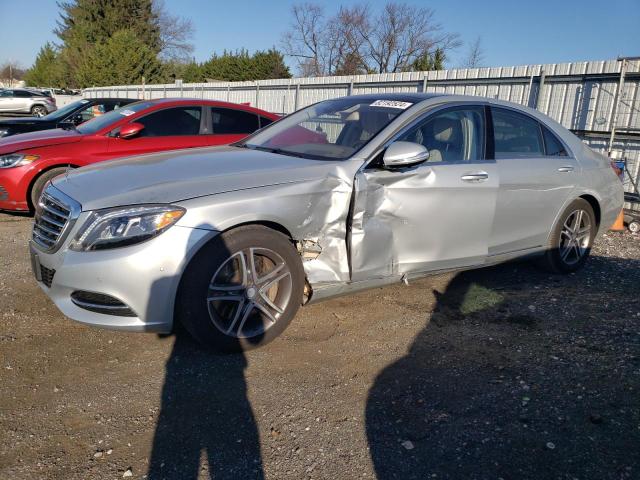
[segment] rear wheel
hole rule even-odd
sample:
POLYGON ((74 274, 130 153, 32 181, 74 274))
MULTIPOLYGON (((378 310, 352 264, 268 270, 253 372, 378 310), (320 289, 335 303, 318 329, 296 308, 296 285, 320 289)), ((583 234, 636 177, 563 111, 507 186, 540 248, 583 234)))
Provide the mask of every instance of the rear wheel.
POLYGON ((57 176, 63 174, 67 171, 67 167, 57 167, 59 168, 54 168, 43 173, 38 177, 31 188, 30 197, 31 204, 34 209, 37 205, 42 192, 46 186, 48 182, 57 176))
POLYGON ((550 236, 549 243, 544 256, 540 259, 540 263, 543 268, 556 273, 570 273, 578 270, 584 265, 590 253, 591 247, 597 231, 597 226, 593 209, 585 199, 576 199, 568 206, 559 218, 550 236))
POLYGON ((46 115, 48 113, 45 107, 41 105, 34 105, 31 109, 31 114, 36 117, 42 117, 46 115))
POLYGON ((241 351, 264 345, 282 333, 294 317, 302 302, 304 275, 299 255, 290 240, 283 234, 262 226, 245 226, 223 233, 202 248, 190 263, 182 279, 176 301, 176 319, 200 342, 221 351, 241 351))
POLYGON ((640 232, 640 221, 636 220, 632 220, 628 225, 628 228, 631 233, 636 233, 640 232))

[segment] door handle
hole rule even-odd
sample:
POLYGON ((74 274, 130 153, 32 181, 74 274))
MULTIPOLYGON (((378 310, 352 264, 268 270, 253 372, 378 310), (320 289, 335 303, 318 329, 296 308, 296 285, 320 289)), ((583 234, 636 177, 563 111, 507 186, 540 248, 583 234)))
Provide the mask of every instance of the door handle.
POLYGON ((475 172, 473 173, 469 173, 465 174, 460 177, 462 181, 469 182, 479 182, 486 181, 489 177, 488 173, 484 172, 475 172))
POLYGON ((560 167, 556 170, 559 172, 565 173, 574 171, 574 167, 570 166, 562 166, 564 167, 560 167))

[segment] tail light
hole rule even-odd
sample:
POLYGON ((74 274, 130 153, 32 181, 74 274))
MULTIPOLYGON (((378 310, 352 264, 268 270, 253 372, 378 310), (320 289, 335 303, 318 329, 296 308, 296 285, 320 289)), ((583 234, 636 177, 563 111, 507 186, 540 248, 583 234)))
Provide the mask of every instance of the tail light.
POLYGON ((624 161, 616 161, 612 159, 610 159, 610 164, 612 168, 615 173, 619 178, 622 181, 624 181, 624 161))

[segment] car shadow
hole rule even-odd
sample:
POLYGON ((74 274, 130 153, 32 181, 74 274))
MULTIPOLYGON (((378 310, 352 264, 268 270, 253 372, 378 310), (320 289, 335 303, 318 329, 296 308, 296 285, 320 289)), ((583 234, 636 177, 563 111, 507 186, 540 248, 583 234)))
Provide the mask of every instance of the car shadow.
POLYGON ((369 392, 366 407, 366 432, 377 479, 474 478, 633 478, 640 470, 640 455, 636 455, 640 441, 640 394, 637 324, 640 319, 640 260, 593 257, 580 273, 564 276, 546 274, 527 264, 510 264, 456 274, 442 293, 434 291, 436 303, 423 330, 416 337, 405 355, 379 373, 369 392))

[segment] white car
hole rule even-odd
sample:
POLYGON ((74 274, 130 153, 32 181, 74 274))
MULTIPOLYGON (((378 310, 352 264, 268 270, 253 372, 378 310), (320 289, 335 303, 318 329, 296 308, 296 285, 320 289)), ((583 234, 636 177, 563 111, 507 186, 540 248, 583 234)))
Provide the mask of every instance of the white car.
POLYGON ((57 106, 53 97, 48 96, 44 93, 26 89, 4 89, 0 91, 0 114, 5 113, 14 113, 29 114, 36 117, 42 117, 52 112, 57 110, 57 106))

